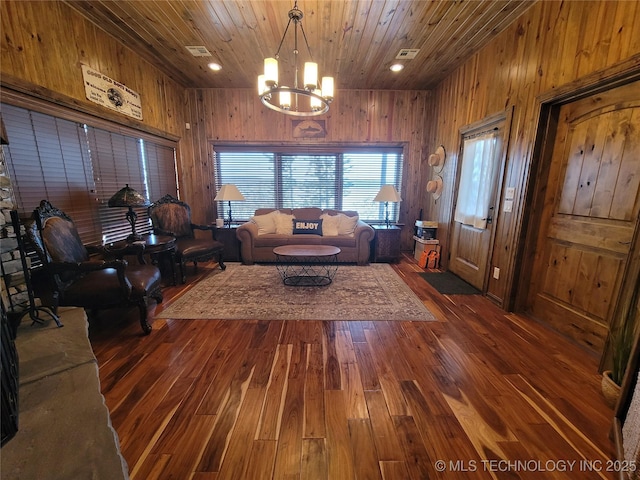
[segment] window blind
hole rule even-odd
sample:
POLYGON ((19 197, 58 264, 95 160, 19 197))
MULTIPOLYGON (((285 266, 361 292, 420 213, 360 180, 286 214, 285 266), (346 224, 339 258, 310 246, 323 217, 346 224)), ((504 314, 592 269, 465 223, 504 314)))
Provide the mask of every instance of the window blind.
MULTIPOLYGON (((394 185, 397 191, 401 193, 402 167, 402 151, 382 151, 346 152, 344 156, 342 195, 342 209, 358 211, 360 217, 372 223, 383 223, 385 219, 385 210, 384 203, 372 202, 382 185, 394 185)), ((389 206, 390 221, 398 221, 399 209, 399 204, 391 202, 389 206)))
MULTIPOLYGON (((109 208, 107 204, 110 197, 127 184, 153 202, 167 193, 177 196, 175 157, 175 146, 168 146, 166 141, 156 143, 150 140, 113 132, 7 104, 2 104, 2 116, 10 143, 4 147, 18 209, 21 216, 29 216, 42 199, 47 199, 55 206, 66 212, 74 221, 84 243, 110 242, 122 239, 131 233, 131 227, 125 218, 126 208, 109 208)), ((146 208, 135 209, 138 214, 136 229, 139 234, 148 233, 151 228, 146 208)))
MULTIPOLYGON (((245 198, 245 201, 232 202, 231 208, 234 214, 233 218, 240 220, 248 220, 257 208, 269 207, 277 205, 276 196, 276 187, 277 181, 275 160, 273 154, 260 152, 225 151, 216 153, 216 185, 218 191, 222 184, 230 183, 236 185, 245 198)), ((228 202, 217 202, 218 218, 225 218, 228 211, 228 202)))
MULTIPOLYGON (((123 207, 108 207, 108 201, 113 195, 128 184, 132 188, 148 198, 143 171, 142 157, 137 139, 95 128, 86 127, 95 177, 98 212, 102 228, 102 241, 108 243, 124 238, 131 233, 131 226, 124 220, 127 210, 123 207)), ((137 214, 136 229, 137 233, 142 235, 150 232, 151 228, 147 213, 146 208, 134 208, 137 214)))
POLYGON ((338 155, 306 155, 279 155, 279 172, 281 176, 279 195, 282 199, 278 206, 286 208, 294 208, 302 206, 315 206, 321 208, 335 208, 340 202, 336 194, 336 185, 338 155), (304 199, 304 204, 299 203, 304 199))
MULTIPOLYGON (((361 148, 313 147, 250 147, 219 145, 214 147, 214 156, 216 160, 215 181, 218 188, 227 183, 235 184, 245 197, 245 201, 232 202, 233 219, 248 220, 257 208, 292 208, 310 206, 358 211, 363 220, 373 223, 383 223, 385 219, 384 204, 372 201, 382 185, 392 184, 401 192, 403 152, 401 147, 371 147, 361 148)), ((397 222, 399 209, 397 202, 389 205, 391 218, 397 222)), ((224 217, 228 211, 227 202, 218 202, 218 217, 224 217)))
POLYGON ((141 140, 142 144, 143 161, 146 166, 147 177, 148 197, 152 202, 156 201, 168 193, 177 197, 177 178, 175 152, 175 148, 163 145, 156 144, 145 140, 141 140))
POLYGON ((10 143, 4 147, 19 215, 29 218, 42 199, 46 199, 72 217, 83 241, 94 242, 99 240, 99 222, 96 216, 94 191, 95 187, 91 163, 88 158, 86 139, 81 125, 65 120, 4 104, 2 104, 2 116, 10 143))

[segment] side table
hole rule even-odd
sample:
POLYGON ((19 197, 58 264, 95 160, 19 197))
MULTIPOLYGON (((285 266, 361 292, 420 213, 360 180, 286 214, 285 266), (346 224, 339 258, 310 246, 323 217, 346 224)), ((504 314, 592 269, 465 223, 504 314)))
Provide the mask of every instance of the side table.
POLYGON ((402 229, 399 226, 393 225, 388 226, 384 225, 371 225, 375 232, 374 238, 372 242, 370 261, 375 263, 394 262, 399 261, 401 254, 401 233, 402 229))
POLYGON ((118 256, 131 255, 137 255, 138 261, 142 264, 146 264, 144 255, 148 254, 153 263, 157 263, 157 259, 164 255, 168 256, 171 270, 173 285, 176 285, 176 272, 175 268, 176 260, 175 256, 176 250, 176 238, 169 235, 160 235, 151 234, 144 235, 140 241, 130 243, 125 240, 116 241, 108 247, 108 251, 113 254, 118 256), (141 244, 145 248, 140 248, 141 244))
POLYGON ((241 250, 240 242, 236 236, 236 231, 239 224, 232 224, 231 226, 217 227, 214 230, 215 239, 224 244, 224 248, 223 257, 224 261, 237 262, 241 262, 241 250))

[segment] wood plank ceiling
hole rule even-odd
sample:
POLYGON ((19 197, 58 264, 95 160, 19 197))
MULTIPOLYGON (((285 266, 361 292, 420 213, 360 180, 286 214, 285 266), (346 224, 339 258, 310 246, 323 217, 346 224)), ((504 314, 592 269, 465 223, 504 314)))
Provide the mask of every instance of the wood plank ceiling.
MULTIPOLYGON (((302 22, 314 60, 319 64, 319 74, 334 76, 337 89, 366 89, 421 90, 430 89, 534 4, 534 0, 488 1, 361 0, 298 0, 298 6, 304 14, 302 22), (400 49, 421 49, 415 59, 400 61, 406 66, 402 72, 393 74, 389 69, 400 49)), ((189 88, 254 88, 264 60, 277 52, 294 0, 198 0, 147 1, 131 0, 67 0, 69 4, 97 25, 116 37, 183 86, 189 88), (205 46, 212 57, 193 57, 185 46, 205 46), (214 72, 206 66, 211 62, 222 64, 222 71, 214 72)), ((280 54, 281 78, 293 78, 293 33, 289 30, 280 54)), ((308 53, 299 35, 300 62, 308 61, 308 53)))

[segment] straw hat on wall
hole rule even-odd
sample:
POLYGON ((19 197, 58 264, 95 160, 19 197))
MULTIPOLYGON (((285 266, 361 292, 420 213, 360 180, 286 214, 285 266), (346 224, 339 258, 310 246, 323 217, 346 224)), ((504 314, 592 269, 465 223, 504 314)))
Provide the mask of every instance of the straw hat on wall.
POLYGON ((428 182, 426 188, 427 192, 431 193, 434 199, 440 198, 443 188, 443 180, 441 176, 437 175, 433 179, 428 182))
POLYGON ((432 167, 435 173, 440 173, 444 166, 446 158, 446 153, 444 148, 441 144, 436 150, 436 152, 430 155, 428 161, 429 166, 432 167))

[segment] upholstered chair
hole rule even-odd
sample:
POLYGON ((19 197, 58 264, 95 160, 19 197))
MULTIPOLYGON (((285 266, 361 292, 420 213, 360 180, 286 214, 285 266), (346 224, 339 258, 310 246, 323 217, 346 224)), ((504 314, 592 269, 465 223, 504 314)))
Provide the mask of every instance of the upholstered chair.
POLYGON ((131 264, 122 259, 110 258, 109 252, 103 247, 92 247, 83 245, 73 220, 46 200, 42 200, 39 207, 34 210, 34 221, 27 229, 27 233, 43 264, 51 291, 54 313, 58 306, 73 306, 85 308, 91 314, 93 310, 133 305, 139 307, 140 321, 143 332, 148 335, 152 329, 147 319, 150 299, 155 299, 159 304, 163 300, 161 292, 161 274, 156 266, 131 264))
POLYGON ((226 268, 223 262, 223 256, 224 244, 215 239, 215 227, 191 223, 191 210, 189 205, 168 194, 148 207, 149 217, 151 218, 155 235, 172 235, 176 237, 176 258, 180 265, 182 284, 186 281, 186 262, 193 262, 194 267, 197 271, 197 262, 216 259, 222 271, 226 268), (197 238, 194 230, 211 230, 211 238, 197 238))

